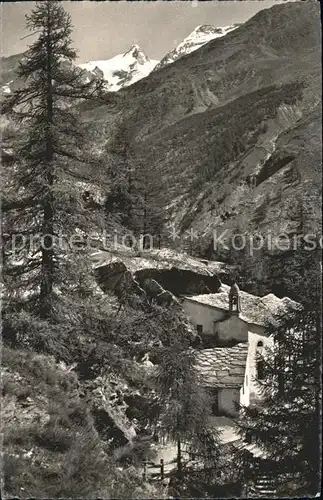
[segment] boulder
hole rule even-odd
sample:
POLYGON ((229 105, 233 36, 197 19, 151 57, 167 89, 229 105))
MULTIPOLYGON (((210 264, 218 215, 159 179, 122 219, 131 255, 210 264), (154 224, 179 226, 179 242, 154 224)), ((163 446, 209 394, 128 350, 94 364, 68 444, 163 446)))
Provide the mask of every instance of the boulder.
POLYGON ((140 287, 138 282, 134 279, 132 274, 121 260, 115 260, 95 269, 95 276, 97 281, 103 292, 112 291, 120 298, 124 298, 125 295, 136 295, 143 298, 146 297, 145 291, 140 287))
POLYGON ((110 291, 114 291, 120 282, 124 274, 128 270, 124 263, 120 260, 116 260, 112 262, 99 267, 95 271, 95 275, 97 279, 98 283, 104 292, 110 291))
POLYGON ((146 294, 144 290, 140 287, 138 282, 134 279, 132 274, 128 269, 124 274, 122 278, 117 286, 117 292, 126 293, 131 293, 138 296, 142 297, 146 297, 146 294))
POLYGON ((150 298, 155 298, 164 291, 163 287, 155 280, 151 278, 150 278, 143 280, 142 286, 145 291, 150 298))
POLYGON ((109 377, 101 377, 101 376, 84 384, 87 396, 87 401, 94 419, 95 426, 101 438, 109 442, 114 449, 131 443, 136 436, 135 430, 133 426, 126 416, 127 405, 124 401, 124 391, 127 386, 120 380, 115 381, 109 377))
POLYGON ((128 427, 124 424, 121 416, 106 404, 98 408, 92 408, 92 414, 94 418, 95 426, 100 435, 104 440, 109 441, 111 445, 115 448, 129 444, 131 444, 136 435, 136 433, 133 427, 128 427))
POLYGON ((151 278, 143 280, 142 286, 150 300, 155 299, 157 304, 164 306, 164 305, 169 306, 173 303, 177 301, 174 295, 170 291, 166 290, 155 280, 151 278))
POLYGON ((157 295, 156 300, 157 304, 162 306, 167 305, 165 306, 170 306, 172 303, 177 302, 177 301, 171 292, 167 291, 168 290, 164 290, 159 294, 157 295))

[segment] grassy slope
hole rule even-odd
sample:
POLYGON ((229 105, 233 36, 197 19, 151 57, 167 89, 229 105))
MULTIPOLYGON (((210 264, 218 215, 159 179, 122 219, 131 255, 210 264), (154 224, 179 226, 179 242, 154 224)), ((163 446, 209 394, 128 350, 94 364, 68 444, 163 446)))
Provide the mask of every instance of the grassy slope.
POLYGON ((147 423, 154 413, 156 403, 147 383, 144 368, 134 361, 144 352, 155 352, 159 345, 159 341, 166 342, 174 328, 184 327, 184 318, 179 311, 146 304, 145 310, 127 305, 117 314, 118 302, 114 296, 106 294, 100 299, 101 307, 96 312, 93 296, 88 305, 78 303, 80 318, 76 319, 75 304, 63 313, 64 323, 54 326, 48 323, 41 323, 24 311, 4 320, 2 367, 2 410, 4 466, 4 492, 7 497, 34 498, 133 498, 160 497, 160 492, 149 490, 142 484, 140 471, 132 466, 142 464, 143 452, 149 448, 150 439, 147 435, 147 423), (119 461, 114 457, 114 451, 128 440, 134 425, 137 435, 133 448, 121 449, 119 461), (118 407, 118 389, 129 402, 128 408, 118 407), (142 444, 143 434, 149 442, 142 444))
POLYGON ((99 493, 106 467, 100 455, 101 446, 90 415, 80 397, 78 390, 78 381, 76 375, 61 368, 50 357, 26 351, 11 349, 5 347, 3 351, 3 383, 2 422, 4 430, 4 491, 7 496, 18 496, 24 498, 37 497, 41 498, 59 496, 92 495, 93 479, 97 480, 99 493))

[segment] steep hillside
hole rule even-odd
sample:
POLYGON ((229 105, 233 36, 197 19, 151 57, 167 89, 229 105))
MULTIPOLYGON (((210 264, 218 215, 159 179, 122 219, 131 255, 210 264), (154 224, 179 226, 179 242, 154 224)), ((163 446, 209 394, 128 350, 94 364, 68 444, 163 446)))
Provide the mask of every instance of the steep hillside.
POLYGON ((88 322, 83 318, 74 331, 71 323, 78 315, 70 315, 71 307, 64 314, 66 328, 37 320, 26 311, 10 314, 7 308, 3 315, 3 340, 1 380, 2 396, 1 416, 3 424, 4 465, 3 470, 3 490, 5 498, 162 498, 159 485, 143 484, 141 476, 143 457, 154 458, 152 418, 159 418, 160 408, 158 397, 147 375, 147 367, 144 362, 148 354, 153 359, 159 359, 161 347, 168 346, 173 332, 184 332, 188 339, 194 340, 193 328, 177 301, 167 307, 149 303, 147 294, 142 298, 131 293, 132 273, 128 270, 121 297, 112 287, 91 297, 89 304, 103 308, 98 320, 99 330, 96 329, 93 310, 88 322))
POLYGON ((16 74, 19 63, 24 54, 20 53, 12 56, 0 58, 0 86, 2 93, 7 94, 13 90, 19 87, 20 82, 17 81, 17 76, 16 74))
POLYGON ((153 175, 160 180, 158 196, 162 205, 168 207, 169 218, 182 232, 193 226, 204 238, 211 227, 253 231, 272 228, 279 231, 290 226, 290 205, 292 200, 307 200, 316 226, 316 209, 320 201, 319 165, 320 161, 320 41, 319 6, 312 2, 280 4, 260 12, 247 22, 224 37, 213 40, 194 52, 157 71, 122 92, 122 108, 105 106, 91 109, 85 113, 85 119, 93 121, 100 132, 100 141, 105 142, 110 132, 113 119, 122 116, 135 138, 133 150, 140 150, 138 165, 148 164, 153 175))
POLYGON ((131 112, 136 111, 137 128, 141 130, 140 135, 153 134, 160 126, 164 127, 176 122, 190 114, 204 111, 210 107, 222 106, 227 102, 265 86, 306 79, 309 86, 314 86, 320 73, 318 63, 320 56, 319 7, 313 3, 292 3, 276 6, 260 12, 250 20, 224 37, 213 40, 196 51, 157 71, 125 90, 124 105, 128 102, 131 112), (292 22, 288 19, 292 16, 292 22))

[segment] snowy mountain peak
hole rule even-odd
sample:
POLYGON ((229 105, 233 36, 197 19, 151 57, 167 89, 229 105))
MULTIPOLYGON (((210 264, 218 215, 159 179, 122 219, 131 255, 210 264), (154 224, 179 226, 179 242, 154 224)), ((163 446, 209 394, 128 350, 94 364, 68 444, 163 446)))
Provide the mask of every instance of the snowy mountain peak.
POLYGON ((138 44, 133 44, 128 51, 128 52, 125 53, 126 55, 129 52, 137 51, 142 51, 142 50, 138 44))
POLYGON ((158 62, 157 60, 150 60, 141 48, 137 44, 133 44, 125 53, 116 55, 110 59, 91 61, 79 65, 80 68, 88 72, 92 75, 97 76, 100 74, 105 81, 105 88, 109 91, 117 91, 124 87, 128 86, 145 77, 152 71, 158 62))
POLYGON ((144 64, 149 61, 149 59, 139 45, 135 44, 131 46, 131 47, 128 51, 123 54, 123 57, 131 57, 137 60, 139 64, 144 64))
POLYGON ((177 47, 173 49, 164 56, 160 62, 155 68, 155 70, 162 68, 166 65, 171 63, 183 56, 188 54, 196 50, 213 39, 222 37, 239 26, 239 24, 235 24, 230 26, 224 27, 216 27, 208 24, 204 24, 196 27, 189 36, 184 39, 177 47))
POLYGON ((84 70, 87 78, 103 78, 105 81, 105 88, 109 91, 117 91, 147 76, 155 69, 159 69, 164 66, 173 62, 181 57, 190 53, 196 50, 213 39, 222 37, 239 26, 238 24, 225 27, 216 27, 208 24, 204 24, 196 27, 189 36, 184 39, 179 45, 164 56, 160 62, 149 58, 138 44, 133 44, 125 53, 116 55, 110 59, 102 60, 90 61, 84 64, 80 64, 79 67, 84 70))
POLYGON ((124 53, 124 57, 125 56, 129 54, 133 55, 135 58, 138 53, 144 53, 142 49, 141 49, 139 45, 135 44, 133 44, 129 49, 128 51, 124 53))
POLYGON ((200 25, 196 27, 193 31, 190 36, 192 36, 193 33, 199 34, 200 33, 212 33, 217 32, 221 33, 223 28, 217 28, 211 25, 206 25, 200 25))

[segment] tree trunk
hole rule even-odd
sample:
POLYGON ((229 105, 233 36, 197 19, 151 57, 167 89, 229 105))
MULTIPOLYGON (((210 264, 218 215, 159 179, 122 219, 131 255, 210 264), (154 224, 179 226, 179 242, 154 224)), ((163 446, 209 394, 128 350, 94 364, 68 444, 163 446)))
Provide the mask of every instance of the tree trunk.
POLYGON ((147 220, 147 205, 148 201, 147 196, 147 192, 145 192, 144 198, 144 202, 143 221, 143 249, 147 249, 148 247, 147 243, 147 239, 145 235, 147 234, 148 227, 147 220))
POLYGON ((47 190, 43 203, 43 216, 42 233, 41 252, 42 256, 41 271, 40 300, 40 313, 41 317, 46 318, 49 316, 52 306, 53 279, 54 267, 53 232, 54 211, 52 185, 53 187, 53 152, 52 135, 53 111, 52 65, 51 28, 51 17, 50 6, 48 2, 47 9, 47 96, 46 105, 47 109, 46 151, 46 157, 45 161, 47 190))
POLYGON ((180 439, 178 439, 177 444, 177 468, 179 473, 181 473, 182 469, 182 465, 181 448, 181 444, 180 439))
POLYGON ((127 170, 127 174, 128 194, 128 198, 127 215, 129 228, 132 228, 132 215, 133 209, 132 202, 133 190, 134 192, 133 184, 132 171, 131 166, 129 163, 129 159, 127 153, 126 154, 127 170))

